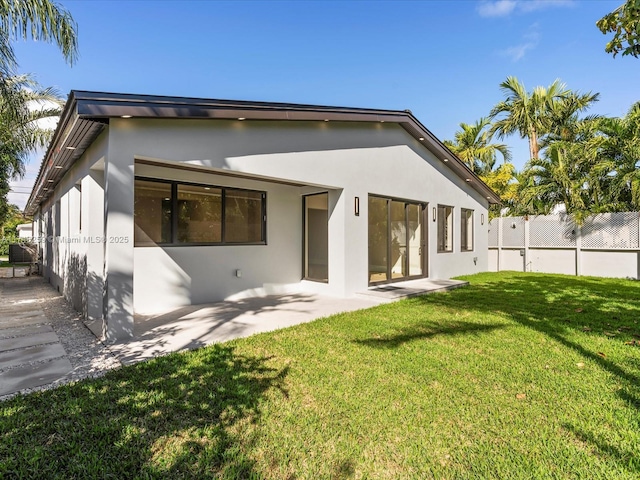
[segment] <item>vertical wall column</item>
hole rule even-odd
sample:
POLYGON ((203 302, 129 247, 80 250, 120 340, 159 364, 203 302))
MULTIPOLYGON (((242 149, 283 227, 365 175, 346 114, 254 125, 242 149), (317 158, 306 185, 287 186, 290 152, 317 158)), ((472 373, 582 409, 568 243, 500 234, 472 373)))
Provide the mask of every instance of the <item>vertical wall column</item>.
POLYGON ((345 258, 344 268, 345 274, 345 285, 343 295, 349 296, 359 292, 365 291, 368 287, 369 274, 368 255, 368 192, 364 190, 344 190, 343 195, 344 220, 345 258), (355 200, 358 196, 359 215, 355 215, 355 200))
POLYGON ((104 225, 104 170, 90 170, 88 175, 82 181, 82 206, 82 231, 87 250, 86 256, 87 266, 87 274, 86 281, 87 295, 86 314, 89 325, 96 324, 96 329, 90 327, 98 337, 105 335, 105 325, 103 321, 104 257, 104 246, 102 242, 105 230, 104 225))
POLYGON ((345 196, 343 190, 329 190, 328 203, 329 214, 328 237, 329 262, 328 263, 329 283, 330 289, 334 294, 343 295, 345 288, 345 252, 347 239, 345 233, 345 196))
POLYGON ((133 273, 134 251, 133 235, 134 231, 134 158, 118 151, 117 144, 110 134, 109 153, 105 161, 104 182, 104 283, 103 312, 105 323, 105 337, 109 343, 133 337, 134 322, 133 311, 133 273))

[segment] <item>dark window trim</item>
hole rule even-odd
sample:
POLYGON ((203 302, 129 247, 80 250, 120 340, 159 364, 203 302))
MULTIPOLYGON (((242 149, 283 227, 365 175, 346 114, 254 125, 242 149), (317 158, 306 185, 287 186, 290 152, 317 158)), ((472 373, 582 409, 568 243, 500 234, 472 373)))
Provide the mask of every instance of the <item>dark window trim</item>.
POLYGON ((455 207, 450 205, 437 204, 437 212, 436 233, 437 249, 437 253, 454 253, 454 245, 455 237, 454 239, 455 211, 455 207), (452 217, 451 224, 451 230, 450 234, 452 238, 451 239, 451 248, 447 250, 448 249, 441 249, 440 244, 439 232, 440 212, 440 207, 446 208, 450 208, 452 217))
MULTIPOLYGON (((229 187, 203 183, 183 181, 178 181, 156 178, 141 176, 134 176, 134 185, 136 180, 167 184, 171 185, 171 206, 172 210, 171 215, 171 242, 138 242, 134 243, 134 247, 152 247, 156 246, 169 247, 198 246, 248 246, 267 245, 267 191, 255 190, 238 187, 229 187), (178 206, 178 185, 216 188, 221 190, 222 194, 222 200, 221 204, 222 212, 221 236, 224 241, 218 242, 177 242, 178 206), (261 196, 261 214, 262 218, 261 225, 261 240, 257 242, 225 242, 225 218, 226 190, 232 190, 259 193, 261 196)), ((135 221, 135 206, 134 208, 134 223, 135 221)))
POLYGON ((465 208, 461 207, 461 229, 460 246, 461 252, 473 252, 475 247, 475 213, 474 209, 465 208), (466 217, 465 212, 471 212, 471 248, 464 248, 463 245, 464 238, 462 230, 462 226, 463 222, 466 223, 466 217))

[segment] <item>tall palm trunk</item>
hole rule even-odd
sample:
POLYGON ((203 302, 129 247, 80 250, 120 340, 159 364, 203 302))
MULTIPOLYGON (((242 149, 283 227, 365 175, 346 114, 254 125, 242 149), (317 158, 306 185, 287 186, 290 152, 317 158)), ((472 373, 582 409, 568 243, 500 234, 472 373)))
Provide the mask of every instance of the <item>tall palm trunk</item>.
POLYGON ((530 158, 539 159, 539 147, 536 129, 532 126, 529 130, 529 135, 528 137, 530 154, 530 158))

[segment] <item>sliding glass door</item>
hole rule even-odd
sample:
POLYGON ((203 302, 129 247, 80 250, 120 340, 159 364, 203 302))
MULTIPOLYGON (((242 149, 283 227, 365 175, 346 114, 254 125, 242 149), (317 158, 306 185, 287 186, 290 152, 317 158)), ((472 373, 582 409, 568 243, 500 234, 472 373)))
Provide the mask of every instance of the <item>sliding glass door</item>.
POLYGON ((303 278, 323 282, 328 282, 328 194, 325 193, 303 196, 304 206, 304 267, 303 278))
POLYGON ((379 283, 421 277, 426 273, 424 247, 426 239, 424 229, 424 220, 425 204, 374 196, 369 196, 368 206, 369 218, 369 283, 379 283))

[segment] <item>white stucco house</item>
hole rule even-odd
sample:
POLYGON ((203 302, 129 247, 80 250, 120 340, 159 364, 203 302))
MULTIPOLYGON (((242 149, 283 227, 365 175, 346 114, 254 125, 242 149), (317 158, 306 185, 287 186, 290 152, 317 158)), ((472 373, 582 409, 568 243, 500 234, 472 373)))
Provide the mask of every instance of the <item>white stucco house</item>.
POLYGON ((31 223, 26 223, 24 224, 20 224, 16 226, 16 229, 18 233, 18 238, 25 239, 31 239, 33 236, 33 224, 31 223))
POLYGON ((346 298, 378 284, 425 277, 439 279, 487 270, 487 207, 500 199, 408 111, 400 111, 72 91, 24 211, 34 216, 35 236, 41 239, 42 270, 46 278, 90 319, 101 321, 103 334, 111 342, 132 336, 135 312, 148 312, 199 303, 284 292, 310 292, 346 298))

